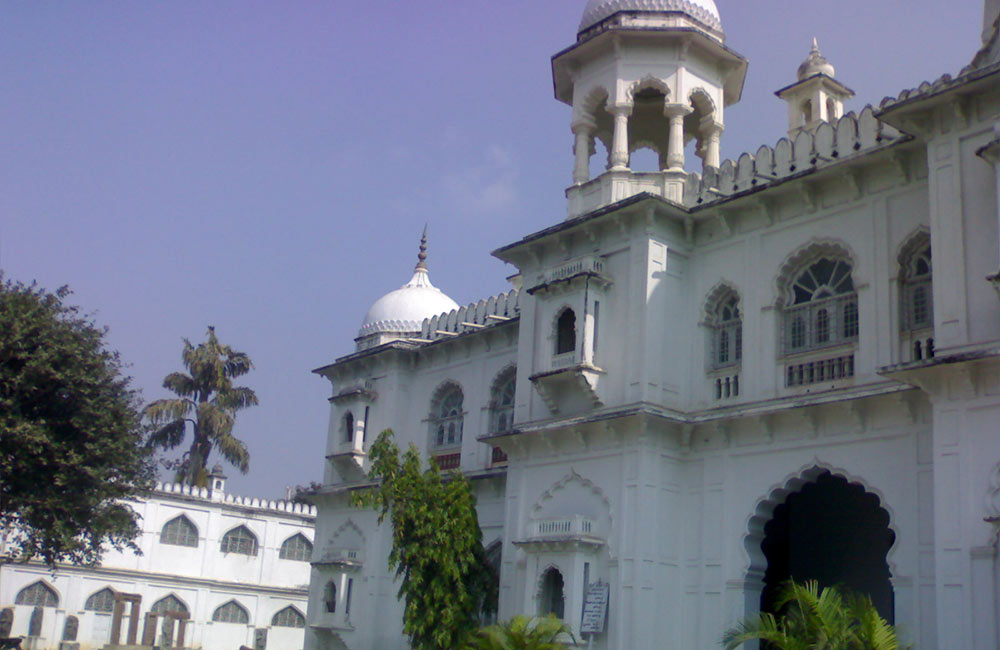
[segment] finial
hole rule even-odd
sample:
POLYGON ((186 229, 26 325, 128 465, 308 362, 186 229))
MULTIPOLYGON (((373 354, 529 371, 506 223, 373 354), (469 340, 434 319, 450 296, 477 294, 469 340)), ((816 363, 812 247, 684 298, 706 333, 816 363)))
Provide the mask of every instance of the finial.
POLYGON ((817 38, 814 35, 812 42, 811 51, 818 53, 819 53, 818 42, 817 38))
POLYGON ((415 271, 427 270, 426 262, 427 256, 426 252, 427 248, 427 225, 426 223, 423 231, 419 248, 418 258, 418 262, 415 267, 415 271))

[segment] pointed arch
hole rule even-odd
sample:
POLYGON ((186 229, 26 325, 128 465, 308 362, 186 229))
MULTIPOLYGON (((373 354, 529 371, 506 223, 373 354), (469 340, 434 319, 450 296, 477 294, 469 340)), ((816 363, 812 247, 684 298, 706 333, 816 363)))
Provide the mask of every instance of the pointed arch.
POLYGON ((429 425, 429 433, 433 447, 452 447, 461 446, 464 426, 464 392, 458 383, 450 379, 441 383, 434 391, 430 406, 429 425))
POLYGON ((736 284, 726 280, 721 280, 715 284, 706 296, 703 306, 702 319, 703 317, 703 324, 713 324, 715 321, 717 308, 721 302, 731 296, 735 296, 739 301, 739 306, 742 312, 742 301, 740 292, 736 284))
POLYGON ((504 433, 510 431, 513 426, 514 402, 516 386, 516 365, 512 363, 507 365, 495 376, 491 385, 489 407, 489 433, 504 433))
POLYGON ((183 613, 190 613, 189 609, 185 602, 179 598, 176 594, 171 593, 156 601, 151 607, 150 611, 155 613, 162 614, 173 611, 183 613))
POLYGON ((630 84, 626 92, 626 96, 629 102, 634 102, 636 95, 645 90, 650 90, 658 92, 662 94, 666 103, 672 95, 668 84, 662 79, 651 74, 647 74, 638 80, 630 84))
POLYGON ((330 538, 332 546, 357 550, 360 550, 366 547, 366 538, 360 527, 349 518, 345 522, 338 527, 330 538))
POLYGON ((220 546, 222 553, 235 553, 250 556, 256 556, 258 553, 258 538, 249 528, 244 525, 240 525, 226 532, 222 538, 220 546))
POLYGON ((555 564, 549 564, 539 575, 537 585, 536 599, 538 603, 538 615, 542 616, 553 615, 560 619, 565 618, 565 579, 563 571, 555 564))
POLYGON ((191 547, 198 547, 198 527, 185 515, 182 514, 167 521, 161 529, 160 542, 162 544, 191 547))
POLYGON ((282 559, 307 562, 311 560, 313 549, 313 544, 306 536, 301 533, 296 533, 285 540, 282 544, 279 551, 279 559, 282 559))
POLYGON ((553 354, 557 355, 562 354, 567 354, 575 352, 577 341, 577 317, 575 311, 568 305, 563 305, 556 313, 553 324, 553 331, 554 349, 553 354))
POLYGON ((105 613, 113 613, 115 591, 110 587, 106 587, 88 596, 85 602, 84 610, 105 613))
POLYGON ((248 625, 250 621, 249 611, 236 600, 232 599, 221 605, 215 609, 212 615, 212 621, 216 622, 229 623, 248 625))
POLYGON ((292 605, 288 605, 274 614, 271 620, 271 625, 275 627, 305 628, 305 616, 301 611, 292 605))
POLYGON ((792 285, 797 276, 801 271, 820 259, 825 258, 848 261, 852 266, 852 274, 858 274, 857 257, 846 243, 840 240, 830 239, 815 239, 801 247, 787 257, 779 267, 775 282, 776 296, 775 304, 779 307, 793 303, 790 299, 792 285))
POLYGON ((47 607, 57 607, 59 603, 59 597, 56 589, 44 580, 39 580, 20 590, 15 597, 15 605, 21 605, 47 607))
MULTIPOLYGON (((897 279, 900 291, 900 331, 905 332, 913 332, 932 329, 934 324, 933 309, 933 265, 930 233, 926 226, 922 226, 907 237, 899 248, 897 255, 897 279)), ((914 343, 917 347, 914 357, 933 356, 933 339, 929 339, 927 344, 928 350, 920 351, 920 342, 914 343)))
POLYGON ((709 294, 704 306, 704 323, 709 329, 709 340, 710 368, 715 369, 732 366, 741 363, 743 342, 742 333, 742 305, 739 292, 728 282, 719 282, 709 294))

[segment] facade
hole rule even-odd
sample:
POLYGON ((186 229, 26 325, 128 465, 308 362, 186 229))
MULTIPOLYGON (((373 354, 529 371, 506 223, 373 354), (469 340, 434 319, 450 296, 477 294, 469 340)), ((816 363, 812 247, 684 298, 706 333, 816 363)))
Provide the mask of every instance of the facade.
MULTIPOLYGON (((259 650, 295 650, 302 649, 315 515, 313 505, 245 498, 225 493, 225 478, 217 466, 211 490, 170 483, 159 484, 151 496, 133 505, 142 519, 142 533, 137 542, 143 554, 109 551, 99 567, 59 566, 54 573, 40 563, 0 565, 0 617, 7 619, 5 636, 23 636, 25 650, 85 650, 104 647, 111 640, 115 594, 137 594, 141 597, 136 614, 136 628, 142 632, 147 612, 164 614, 170 610, 188 618, 182 647, 210 650, 234 650, 244 645, 259 650)), ((155 645, 170 647, 180 641, 162 623, 156 627, 155 645)), ((130 609, 126 608, 119 641, 126 643, 130 609)))
POLYGON ((306 648, 405 649, 397 587, 386 565, 392 533, 369 512, 350 507, 350 492, 365 483, 366 451, 378 432, 392 427, 401 446, 414 443, 445 468, 459 468, 474 480, 485 544, 500 568, 500 617, 553 612, 579 630, 586 586, 599 581, 611 586, 607 627, 592 640, 601 649, 713 648, 736 619, 772 607, 776 585, 793 576, 862 590, 917 649, 984 650, 998 647, 1000 492, 1000 236, 997 195, 1000 178, 1000 1, 986 0, 982 48, 969 67, 852 114, 842 104, 852 94, 815 44, 792 83, 776 93, 789 104, 789 136, 734 160, 719 161, 725 108, 739 100, 747 63, 725 43, 722 20, 712 0, 589 0, 574 44, 552 57, 556 98, 572 107, 574 162, 566 217, 493 253, 518 268, 511 291, 445 313, 409 287, 430 287, 424 245, 412 281, 393 294, 392 308, 364 321, 355 352, 316 370, 333 385, 323 488, 314 495, 318 510, 306 648), (659 153, 660 172, 633 172, 629 156, 643 147, 659 153), (606 171, 590 178, 596 140, 609 151, 606 171), (684 155, 691 141, 701 165, 684 155))

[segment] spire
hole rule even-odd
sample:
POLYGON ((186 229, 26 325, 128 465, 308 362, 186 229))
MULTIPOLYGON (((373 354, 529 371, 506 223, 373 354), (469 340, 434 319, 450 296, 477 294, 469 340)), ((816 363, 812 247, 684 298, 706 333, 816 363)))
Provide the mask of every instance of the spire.
POLYGON ((425 224, 420 243, 418 257, 418 262, 413 270, 416 272, 422 271, 427 272, 427 267, 426 263, 427 255, 426 253, 427 249, 427 224, 425 224))

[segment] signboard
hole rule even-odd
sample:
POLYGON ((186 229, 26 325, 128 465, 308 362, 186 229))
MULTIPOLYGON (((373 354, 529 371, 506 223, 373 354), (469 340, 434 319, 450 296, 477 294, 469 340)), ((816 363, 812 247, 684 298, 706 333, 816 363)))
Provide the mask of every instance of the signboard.
POLYGON ((589 584, 585 594, 581 626, 580 630, 581 634, 599 634, 605 631, 609 597, 609 583, 599 582, 589 584))

